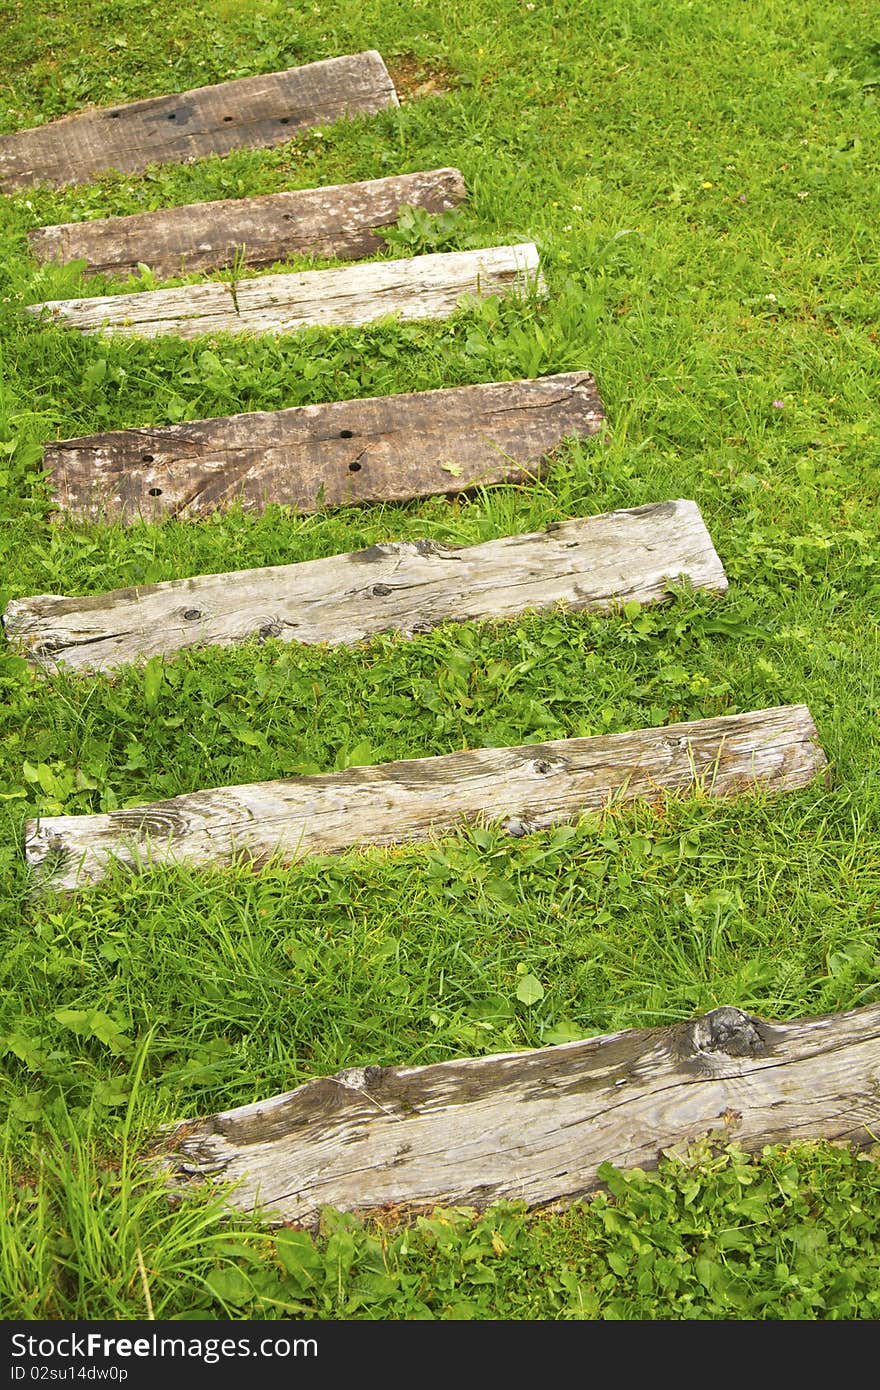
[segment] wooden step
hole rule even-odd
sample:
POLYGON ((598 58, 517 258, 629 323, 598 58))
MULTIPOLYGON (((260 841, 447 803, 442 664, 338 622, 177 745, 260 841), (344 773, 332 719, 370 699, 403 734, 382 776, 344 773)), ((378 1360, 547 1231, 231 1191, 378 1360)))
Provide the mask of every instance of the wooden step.
POLYGON ((595 811, 613 800, 658 799, 668 792, 722 797, 751 788, 783 792, 807 785, 826 764, 813 721, 805 706, 791 706, 606 736, 572 739, 496 749, 488 748, 249 785, 204 790, 151 804, 94 815, 42 817, 25 825, 25 855, 41 886, 63 891, 99 881, 116 865, 138 873, 160 865, 213 866, 240 860, 258 865, 266 861, 293 862, 306 856, 425 840, 468 821, 499 822, 507 833, 517 836, 595 811))
POLYGON ((645 603, 665 599, 671 582, 682 581, 723 594, 727 579, 695 502, 680 500, 556 523, 543 533, 517 535, 463 548, 422 540, 375 545, 366 550, 288 565, 201 576, 76 598, 48 595, 11 601, 2 620, 11 645, 38 665, 88 671, 104 670, 193 647, 234 644, 271 637, 311 644, 351 643, 388 630, 412 637, 446 621, 495 620, 558 607, 604 611, 632 599, 645 603))
POLYGON ((378 51, 367 51, 288 69, 110 107, 94 109, 0 137, 0 193, 35 184, 58 186, 83 182, 111 170, 134 174, 158 163, 179 163, 211 155, 223 155, 237 149, 274 146, 288 141, 301 129, 329 124, 341 118, 375 113, 399 104, 392 80, 378 51))
POLYGON ((466 491, 480 485, 526 481, 540 472, 542 459, 567 436, 595 434, 603 424, 603 410, 592 376, 582 373, 331 403, 114 432, 49 444, 43 464, 53 473, 59 507, 82 519, 131 522, 198 518, 235 502, 252 512, 276 502, 306 513, 343 505, 402 500, 466 491))
POLYGON ((244 280, 214 282, 119 295, 49 301, 28 306, 28 312, 89 334, 110 333, 147 338, 171 333, 185 339, 220 333, 288 333, 304 327, 361 325, 393 315, 403 321, 445 319, 456 311, 464 295, 483 297, 508 293, 546 292, 534 243, 417 256, 325 270, 261 275, 244 280))
POLYGON ((299 256, 356 259, 380 252, 385 244, 376 229, 394 226, 404 205, 419 207, 433 214, 449 210, 462 202, 467 193, 459 170, 445 168, 358 183, 288 192, 245 199, 228 199, 118 217, 40 227, 27 233, 32 254, 41 262, 85 260, 87 273, 130 274, 144 263, 160 278, 235 266, 264 267, 299 256))
POLYGON ((269 1221, 316 1225, 323 1205, 361 1214, 388 1205, 405 1209, 464 1205, 481 1210, 498 1201, 523 1201, 530 1206, 566 1205, 601 1186, 601 1166, 656 1168, 663 1153, 681 1153, 705 1137, 752 1152, 774 1145, 826 1140, 866 1147, 877 1139, 876 1077, 880 1074, 880 1004, 848 1012, 784 1022, 768 1022, 726 1005, 692 1021, 608 1034, 558 1046, 417 1066, 360 1066, 312 1080, 285 1094, 178 1125, 157 1138, 151 1158, 177 1194, 203 1183, 233 1184, 226 1199, 233 1208, 262 1212, 269 1221))

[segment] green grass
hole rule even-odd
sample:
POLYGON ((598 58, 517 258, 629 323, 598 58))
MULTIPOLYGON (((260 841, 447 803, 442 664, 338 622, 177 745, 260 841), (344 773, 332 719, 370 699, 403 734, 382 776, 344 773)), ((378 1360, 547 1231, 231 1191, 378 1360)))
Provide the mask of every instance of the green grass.
MULTIPOLYGON (((664 1164, 659 1176, 607 1174, 608 1191, 567 1214, 531 1216, 514 1206, 363 1225, 328 1212, 318 1239, 232 1220, 206 1195, 173 1210, 140 1161, 158 1124, 255 1100, 346 1065, 430 1062, 675 1021, 724 1002, 782 1019, 876 1003, 880 989, 880 630, 880 370, 876 293, 880 30, 865 0, 821 14, 801 0, 724 11, 709 3, 528 4, 505 0, 452 3, 212 4, 169 12, 139 0, 1 3, 0 131, 78 110, 375 47, 412 88, 430 77, 443 89, 380 116, 306 134, 289 145, 58 190, 30 189, 0 199, 0 602, 40 591, 74 593, 331 554, 382 540, 426 536, 461 544, 540 527, 555 519, 683 496, 698 501, 732 583, 725 601, 681 591, 666 608, 607 618, 562 614, 328 651, 279 645, 192 653, 114 678, 33 678, 21 660, 0 650, 0 870, 2 1110, 0 1309, 7 1318, 183 1317, 768 1318, 878 1317, 880 1193, 876 1158, 816 1145, 754 1157, 704 1148, 664 1164), (829 781, 782 799, 686 800, 617 812, 518 841, 478 828, 427 846, 247 872, 157 872, 56 901, 33 897, 23 866, 22 822, 35 814, 109 809, 211 786, 480 746, 623 730, 801 700, 811 707, 832 766, 829 781), (84 281, 79 268, 40 268, 26 255, 29 226, 454 164, 464 171, 470 202, 437 243, 452 248, 536 239, 551 292, 545 305, 488 301, 436 326, 392 324, 263 340, 135 341, 89 338, 32 320, 25 303, 149 282, 84 281), (610 424, 601 439, 564 445, 544 482, 461 498, 297 517, 282 511, 122 529, 55 524, 39 461, 44 440, 107 429, 583 368, 595 372, 610 424), (516 995, 525 974, 544 991, 531 1005, 516 995)), ((385 256, 431 247, 405 230, 385 256)))

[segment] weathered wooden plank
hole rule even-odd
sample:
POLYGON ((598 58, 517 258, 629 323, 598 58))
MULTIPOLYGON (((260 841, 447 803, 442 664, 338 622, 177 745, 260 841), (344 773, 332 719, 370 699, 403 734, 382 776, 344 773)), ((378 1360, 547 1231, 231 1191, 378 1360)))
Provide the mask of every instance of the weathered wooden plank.
POLYGON ((210 155, 224 155, 235 149, 273 146, 291 139, 298 130, 362 114, 371 114, 399 105, 394 86, 379 52, 369 51, 316 62, 308 65, 80 113, 33 128, 0 137, 0 193, 35 184, 58 186, 86 181, 107 171, 138 172, 155 163, 179 163, 210 155))
POLYGON ((251 638, 334 644, 355 642, 387 630, 410 636, 443 622, 506 618, 563 604, 570 608, 606 611, 623 601, 655 602, 668 596, 670 581, 685 580, 694 586, 724 593, 728 582, 696 503, 680 500, 557 523, 544 532, 513 536, 463 548, 423 540, 376 545, 362 551, 288 565, 201 576, 76 598, 48 595, 10 601, 2 620, 7 637, 15 649, 39 665, 85 671, 105 670, 195 646, 237 644, 251 638))
POLYGON ((876 1142, 880 1122, 880 1004, 849 1012, 788 1022, 767 1022, 726 1005, 688 1023, 609 1034, 554 1047, 413 1067, 360 1066, 308 1082, 290 1093, 179 1125, 159 1139, 151 1156, 177 1194, 207 1182, 236 1184, 226 1198, 233 1207, 261 1211, 271 1220, 314 1224, 323 1205, 361 1213, 390 1204, 407 1209, 462 1204, 481 1209, 498 1200, 521 1200, 532 1206, 563 1206, 600 1187, 599 1169, 606 1161, 621 1169, 655 1167, 663 1153, 680 1152, 705 1136, 755 1152, 765 1145, 832 1139, 863 1147, 876 1142))
POLYGON ((47 888, 69 889, 102 879, 114 863, 137 872, 162 864, 215 865, 242 859, 258 864, 273 857, 290 863, 309 855, 424 840, 464 822, 500 820, 505 831, 516 836, 577 817, 614 800, 655 799, 667 792, 700 792, 717 798, 755 787, 780 792, 807 785, 826 763, 811 716, 805 706, 792 706, 607 736, 573 739, 499 749, 482 749, 257 784, 205 790, 148 805, 95 815, 48 817, 26 823, 26 860, 47 888))
POLYGON ((235 282, 220 281, 120 295, 50 301, 27 306, 28 311, 90 335, 105 332, 147 338, 169 333, 188 340, 207 333, 288 333, 307 326, 361 325, 394 314, 404 321, 442 319, 454 313, 464 295, 485 296, 527 291, 532 285, 544 292, 537 250, 533 242, 481 250, 439 253, 324 270, 264 275, 235 282))
POLYGON ((85 260, 88 273, 132 274, 141 263, 162 277, 209 271, 231 265, 262 267, 300 255, 354 260, 380 251, 384 244, 376 229, 395 225, 403 205, 416 206, 437 214, 461 203, 467 194, 459 170, 445 168, 351 184, 302 190, 244 199, 227 199, 120 217, 40 227, 27 233, 31 251, 40 262, 85 260))
POLYGON ((353 400, 101 434, 57 442, 47 447, 43 465, 53 473, 59 507, 88 520, 193 519, 235 503, 252 512, 276 502, 306 513, 330 506, 401 500, 462 491, 490 483, 523 482, 540 471, 542 459, 568 435, 594 435, 604 418, 595 383, 587 373, 569 373, 537 379, 454 388, 389 397, 353 400))

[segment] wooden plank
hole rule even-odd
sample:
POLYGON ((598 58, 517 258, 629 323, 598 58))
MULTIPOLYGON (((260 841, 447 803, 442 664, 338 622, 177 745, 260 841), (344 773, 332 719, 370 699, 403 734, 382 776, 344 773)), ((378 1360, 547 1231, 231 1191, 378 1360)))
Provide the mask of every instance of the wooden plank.
POLYGON ((876 1143, 880 1119, 880 1004, 849 1012, 788 1022, 767 1022, 728 1005, 673 1026, 618 1032, 560 1046, 411 1067, 363 1066, 307 1082, 289 1093, 176 1126, 157 1141, 151 1158, 178 1195, 205 1183, 236 1183, 226 1196, 231 1207, 260 1211, 270 1220, 315 1224, 324 1205, 361 1213, 390 1204, 407 1209, 466 1204, 480 1210, 499 1200, 520 1200, 531 1206, 564 1206, 601 1186, 600 1166, 655 1168, 664 1152, 680 1153, 705 1136, 755 1152, 768 1145, 821 1140, 842 1141, 861 1147, 876 1143))
POLYGON ((104 670, 197 646, 238 644, 251 638, 334 644, 357 642, 384 630, 411 636, 447 621, 494 620, 557 607, 609 611, 615 604, 634 599, 644 604, 664 599, 676 579, 723 594, 727 579, 695 502, 680 500, 557 523, 544 532, 513 536, 463 548, 422 540, 375 545, 362 551, 288 565, 201 576, 78 598, 49 595, 11 601, 2 620, 12 647, 39 665, 82 671, 104 670))
POLYGON ((537 250, 533 242, 474 251, 438 253, 327 270, 262 275, 234 283, 223 281, 119 295, 51 301, 27 306, 29 312, 91 335, 104 332, 141 337, 172 334, 185 339, 217 333, 284 333, 311 326, 362 325, 393 314, 403 321, 443 319, 455 312, 463 295, 501 295, 511 291, 525 293, 532 285, 544 293, 537 250))
POLYGON ((130 274, 144 263, 160 278, 209 271, 232 265, 263 267, 298 256, 356 259, 380 252, 385 244, 375 229, 395 225, 403 205, 416 206, 436 214, 461 204, 467 193, 459 170, 446 168, 351 184, 289 192, 244 199, 227 199, 126 216, 40 227, 27 233, 32 254, 41 262, 85 260, 88 273, 130 274))
POLYGON ((289 863, 310 855, 423 840, 466 822, 499 820, 505 832, 516 836, 575 818, 615 800, 655 799, 673 791, 725 797, 755 787, 768 791, 786 791, 806 785, 826 763, 811 716, 805 706, 792 706, 606 736, 572 739, 500 749, 482 749, 257 784, 200 791, 148 805, 94 815, 49 817, 26 823, 25 856, 43 886, 64 890, 100 881, 114 864, 138 872, 163 864, 218 865, 238 859, 258 864, 273 858, 289 863))
POLYGON ((380 53, 371 50, 302 66, 76 114, 40 126, 0 137, 0 193, 36 184, 58 187, 88 180, 112 169, 134 174, 156 163, 179 163, 211 155, 224 155, 235 149, 275 146, 289 140, 300 130, 363 114, 372 114, 400 104, 380 53))
POLYGON ((237 502, 247 511, 262 511, 267 504, 280 503, 305 513, 331 506, 402 500, 463 491, 484 484, 526 481, 540 471, 542 459, 568 435, 591 435, 600 429, 604 416, 593 377, 581 372, 526 380, 338 402, 101 434, 50 444, 43 465, 53 473, 59 507, 87 520, 194 519, 237 502))

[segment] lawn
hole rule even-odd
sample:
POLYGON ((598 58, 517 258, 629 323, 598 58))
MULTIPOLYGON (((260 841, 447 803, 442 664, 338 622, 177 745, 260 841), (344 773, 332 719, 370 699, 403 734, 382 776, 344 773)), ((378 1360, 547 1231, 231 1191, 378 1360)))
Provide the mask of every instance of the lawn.
POLYGON ((1 1209, 0 1312, 5 1318, 875 1318, 880 1316, 880 1171, 876 1154, 814 1144, 750 1156, 705 1145, 650 1174, 609 1172, 603 1193, 565 1213, 530 1214, 516 1205, 364 1223, 328 1210, 317 1237, 228 1216, 210 1193, 173 1208, 141 1157, 160 1124, 257 1100, 349 1065, 434 1062, 673 1022, 725 1003, 781 1020, 877 1003, 880 996, 880 355, 877 278, 880 213, 880 25, 868 0, 819 9, 803 0, 747 5, 576 0, 340 0, 336 5, 227 0, 170 8, 143 0, 0 0, 0 133, 75 112, 377 47, 399 87, 401 109, 305 133, 282 147, 0 197, 0 601, 46 592, 71 594, 335 554, 392 538, 467 543, 540 528, 554 520, 680 497, 696 499, 731 581, 725 600, 680 591, 665 607, 610 616, 560 613, 329 650, 278 644, 198 651, 110 677, 39 676, 0 646, 1 1209), (23 822, 35 815, 109 810, 204 788, 476 747, 605 733, 803 701, 809 705, 831 764, 830 779, 783 798, 669 799, 516 840, 478 828, 424 846, 252 870, 162 870, 55 900, 34 892, 23 865, 23 822), (189 342, 90 337, 34 320, 22 306, 48 298, 150 287, 148 268, 122 284, 31 260, 24 234, 36 225, 450 166, 461 168, 470 196, 458 217, 399 229, 383 256, 537 241, 549 299, 465 305, 450 321, 189 342), (103 430, 579 369, 595 374, 609 421, 600 437, 562 446, 543 480, 462 497, 298 516, 281 509, 150 526, 57 525, 40 460, 44 441, 103 430))

